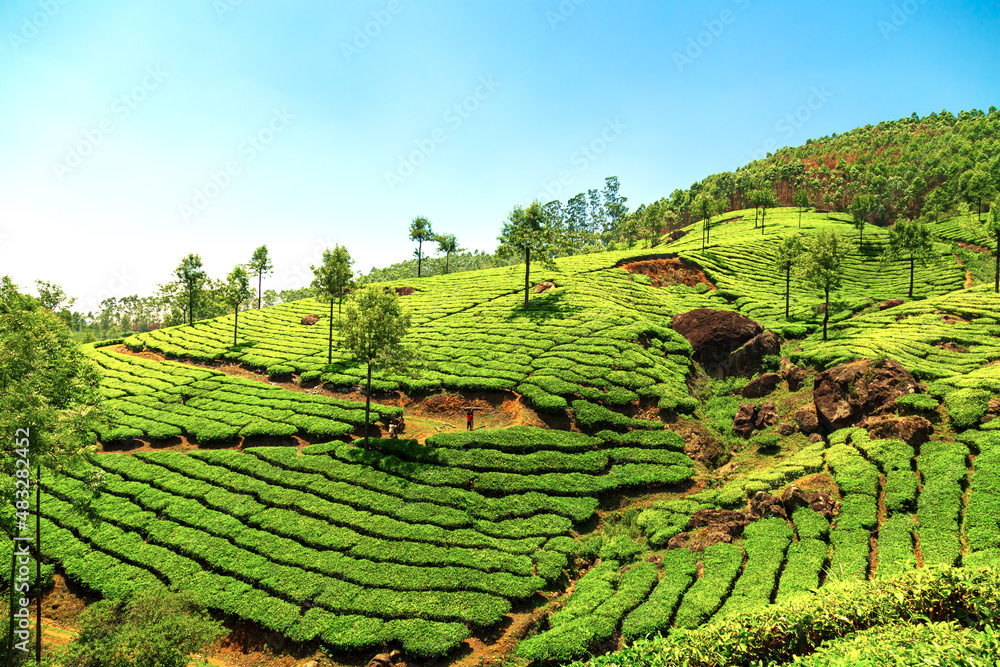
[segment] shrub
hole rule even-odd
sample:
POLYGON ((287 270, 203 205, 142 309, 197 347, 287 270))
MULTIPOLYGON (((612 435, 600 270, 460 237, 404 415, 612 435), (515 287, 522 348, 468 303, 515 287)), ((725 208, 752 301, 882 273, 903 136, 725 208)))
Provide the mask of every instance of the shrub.
POLYGON ((940 402, 929 394, 920 394, 914 393, 897 397, 896 402, 897 407, 902 409, 923 412, 931 412, 936 410, 940 402))
POLYGON ((959 428, 970 428, 979 424, 987 409, 989 401, 992 396, 988 390, 968 388, 966 389, 959 389, 948 393, 945 398, 946 407, 953 425, 959 428))

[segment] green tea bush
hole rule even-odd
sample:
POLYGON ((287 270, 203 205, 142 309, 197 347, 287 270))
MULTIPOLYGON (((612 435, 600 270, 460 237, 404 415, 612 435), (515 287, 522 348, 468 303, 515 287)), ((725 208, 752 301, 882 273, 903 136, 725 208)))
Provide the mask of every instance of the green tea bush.
POLYGON ((909 410, 917 412, 932 412, 936 410, 940 402, 932 396, 927 394, 915 394, 907 394, 896 398, 896 404, 900 409, 909 410))
MULTIPOLYGON (((637 641, 629 648, 592 659, 590 667, 604 667, 627 664, 631 667, 650 667, 654 665, 683 664, 693 667, 730 665, 780 664, 793 660, 800 661, 825 642, 845 637, 851 642, 859 631, 901 624, 909 625, 918 633, 928 617, 935 622, 960 621, 963 627, 979 632, 993 625, 1000 608, 1000 569, 979 569, 934 567, 914 570, 895 577, 827 585, 814 596, 793 597, 780 605, 728 616, 697 628, 673 632, 669 637, 637 641)), ((830 661, 831 665, 859 664, 857 660, 875 658, 862 638, 857 646, 847 645, 843 656, 830 661)), ((973 646, 979 641, 986 665, 996 656, 997 636, 991 631, 970 636, 973 646)), ((920 653, 915 653, 917 661, 898 663, 893 656, 881 655, 877 659, 892 659, 887 664, 921 664, 920 653)), ((962 655, 960 649, 952 648, 948 653, 956 659, 962 655)))
POLYGON ((973 389, 959 389, 948 393, 945 398, 946 408, 953 425, 958 428, 970 428, 979 424, 986 411, 990 399, 992 395, 989 391, 982 389, 973 389))

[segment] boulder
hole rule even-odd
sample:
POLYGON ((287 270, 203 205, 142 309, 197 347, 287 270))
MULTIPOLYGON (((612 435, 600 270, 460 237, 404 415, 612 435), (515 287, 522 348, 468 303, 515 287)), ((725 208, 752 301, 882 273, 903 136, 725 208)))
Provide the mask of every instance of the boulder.
POLYGON ((740 405, 734 419, 733 426, 734 431, 743 438, 749 438, 753 431, 755 426, 755 405, 752 403, 746 403, 740 405))
POLYGON ((753 521, 769 517, 778 517, 787 520, 787 514, 785 509, 782 504, 781 500, 763 491, 759 491, 750 500, 748 506, 748 518, 753 521))
POLYGON ((684 230, 677 230, 672 232, 669 236, 670 241, 675 241, 686 236, 688 232, 684 230))
POLYGON ((730 543, 736 537, 740 536, 749 521, 747 514, 742 511, 707 509, 696 512, 690 519, 687 526, 687 532, 683 532, 671 538, 667 545, 667 549, 684 548, 699 551, 707 547, 721 542, 730 543))
POLYGON ((709 434, 695 432, 685 439, 684 453, 692 459, 712 469, 725 461, 722 459, 728 458, 725 446, 718 440, 709 434))
POLYGON ((392 667, 401 655, 401 651, 395 650, 389 653, 378 654, 371 659, 367 665, 367 667, 392 667))
POLYGON ((895 298, 893 299, 889 299, 880 303, 878 307, 880 311, 884 310, 901 305, 905 302, 901 299, 895 298))
POLYGON ((769 394, 776 389, 782 380, 781 376, 776 373, 765 373, 751 381, 741 390, 741 395, 745 398, 760 398, 769 394))
POLYGON ((816 433, 819 429, 819 422, 815 404, 809 403, 800 408, 794 414, 794 419, 798 427, 803 433, 808 434, 816 433))
POLYGON ((812 433, 809 438, 809 443, 817 443, 825 441, 823 437, 820 433, 812 433))
POLYGON ((797 429, 796 426, 790 423, 781 423, 778 427, 778 433, 782 436, 789 436, 795 433, 797 429))
POLYGON ((778 422, 778 412, 775 403, 771 401, 765 401, 758 410, 755 423, 756 429, 763 429, 772 426, 778 422))
POLYGON ((796 392, 800 390, 804 384, 806 377, 806 373, 804 369, 796 366, 792 366, 784 372, 784 378, 788 384, 789 391, 796 392))
POLYGON ((303 325, 314 325, 318 322, 319 316, 315 314, 310 314, 303 317, 300 322, 303 325))
POLYGON ((694 350, 693 358, 707 368, 725 361, 731 354, 763 331, 761 325, 740 313, 701 308, 672 316, 672 327, 688 341, 694 350))
POLYGON ((815 511, 830 519, 839 511, 839 503, 826 491, 818 491, 808 492, 801 489, 793 484, 786 488, 781 499, 782 504, 789 514, 798 506, 808 506, 815 511))
POLYGON ((544 281, 539 283, 534 286, 534 291, 537 293, 541 293, 548 290, 556 287, 556 285, 549 281, 544 281))
POLYGON ((767 330, 753 338, 717 365, 706 370, 712 377, 721 378, 728 376, 747 376, 759 373, 762 369, 764 356, 780 354, 780 339, 774 331, 767 330))
POLYGON ((934 429, 930 421, 920 416, 898 417, 884 419, 868 418, 862 421, 859 425, 867 430, 870 437, 877 439, 899 439, 914 447, 918 447, 928 441, 934 429))
POLYGON ((832 430, 855 425, 865 417, 894 413, 896 408, 895 401, 897 397, 916 392, 917 384, 912 375, 898 363, 890 359, 880 362, 864 359, 838 365, 819 374, 814 381, 813 394, 820 423, 832 430))
POLYGON ((405 296, 413 294, 415 291, 415 289, 409 286, 401 286, 395 288, 395 292, 400 296, 405 296))

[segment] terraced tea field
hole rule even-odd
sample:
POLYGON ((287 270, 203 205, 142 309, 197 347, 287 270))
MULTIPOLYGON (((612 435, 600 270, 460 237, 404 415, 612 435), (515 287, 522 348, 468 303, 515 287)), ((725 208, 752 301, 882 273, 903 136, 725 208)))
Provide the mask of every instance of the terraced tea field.
MULTIPOLYGON (((993 399, 1000 391, 1000 299, 986 286, 965 288, 966 273, 951 253, 949 241, 982 242, 961 220, 936 223, 933 258, 915 271, 915 299, 907 300, 909 264, 880 266, 876 252, 887 232, 871 226, 845 262, 844 288, 834 294, 829 341, 820 340, 820 294, 793 276, 791 317, 784 317, 784 276, 774 268, 777 245, 787 236, 830 230, 857 238, 849 222, 815 214, 775 208, 762 231, 752 227, 753 210, 726 214, 703 251, 697 222, 685 237, 656 247, 561 258, 551 267, 533 266, 534 281, 554 283, 522 309, 523 267, 433 277, 386 286, 413 288, 401 298, 414 320, 407 341, 418 351, 420 373, 376 377, 376 398, 422 400, 444 390, 471 401, 491 392, 519 402, 556 426, 450 431, 417 440, 355 440, 363 431, 364 405, 328 395, 360 383, 363 367, 336 344, 327 366, 327 305, 309 299, 240 314, 240 339, 233 346, 231 316, 84 347, 99 369, 111 423, 97 435, 105 450, 88 466, 44 479, 42 532, 46 566, 107 597, 159 586, 190 592, 212 612, 354 660, 394 647, 411 656, 565 662, 646 637, 803 599, 835 583, 888 577, 931 565, 1000 566, 1000 420, 993 399), (670 316, 697 308, 739 311, 784 336, 787 361, 816 371, 853 359, 893 358, 926 384, 925 391, 897 399, 896 414, 926 416, 935 434, 920 445, 871 437, 864 428, 839 428, 818 441, 769 426, 748 442, 716 429, 690 343, 671 328, 670 316), (679 535, 704 536, 690 521, 697 512, 742 509, 757 492, 779 496, 794 483, 828 492, 840 508, 830 517, 802 505, 754 521, 703 549, 674 548, 679 535), (238 364, 311 389, 298 391, 224 373, 220 364, 238 364), (730 466, 692 460, 713 439, 730 466), (471 644, 503 646, 503 654, 469 654, 471 644), (96 483, 102 490, 84 512, 85 489, 96 483), (648 272, 680 268, 682 281, 648 272), (892 297, 906 302, 880 312, 878 304, 892 297), (314 327, 300 322, 308 313, 321 316, 314 327), (531 621, 519 626, 510 619, 530 612, 531 621)), ((787 418, 809 390, 781 389, 775 400, 787 418)), ((373 401, 373 419, 382 426, 402 410, 373 401)), ((742 403, 737 388, 723 400, 742 403)))

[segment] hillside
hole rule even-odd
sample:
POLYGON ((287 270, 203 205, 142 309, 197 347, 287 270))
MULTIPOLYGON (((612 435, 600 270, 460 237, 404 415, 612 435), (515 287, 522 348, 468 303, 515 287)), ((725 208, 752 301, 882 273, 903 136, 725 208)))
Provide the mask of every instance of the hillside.
MULTIPOLYGON (((309 299, 242 313, 235 346, 232 315, 84 347, 103 375, 102 391, 113 414, 92 467, 43 482, 43 554, 56 572, 105 597, 163 585, 191 592, 213 612, 309 651, 325 650, 337 664, 364 664, 373 654, 400 648, 408 661, 437 657, 449 664, 564 662, 611 650, 605 664, 653 662, 692 641, 718 651, 740 627, 764 628, 780 610, 806 614, 829 597, 845 605, 926 585, 914 569, 963 589, 931 612, 919 607, 832 625, 793 651, 779 647, 765 657, 786 661, 835 639, 827 654, 851 655, 851 633, 893 623, 932 641, 911 618, 921 612, 941 622, 965 618, 971 629, 948 628, 949 643, 975 645, 986 609, 997 610, 996 566, 1000 564, 999 370, 1000 298, 969 263, 991 260, 967 216, 931 223, 932 253, 915 268, 912 300, 909 262, 879 263, 889 229, 869 226, 861 246, 848 216, 777 208, 757 227, 753 208, 720 214, 703 250, 699 223, 653 247, 571 256, 532 269, 530 306, 523 310, 524 265, 389 282, 413 317, 408 340, 422 366, 416 375, 378 375, 373 383, 374 418, 382 436, 391 419, 406 414, 410 440, 363 440, 362 366, 337 344, 328 352, 328 305, 309 299), (789 317, 784 316, 786 275, 774 267, 781 239, 833 231, 851 244, 829 311, 829 340, 822 340, 823 297, 792 272, 789 317), (695 348, 673 318, 700 308, 760 325, 733 349, 695 348), (857 372, 833 400, 823 373, 860 359, 857 372), (88 516, 76 510, 96 475, 104 485, 88 516), (466 408, 476 408, 476 431, 461 432, 466 408), (878 402, 857 398, 883 379, 878 402), (992 574, 960 574, 979 566, 993 566, 992 574), (965 594, 984 600, 973 615, 965 594)), ((760 658, 733 649, 724 665, 760 658)))
POLYGON ((803 146, 781 148, 734 171, 714 174, 670 195, 669 206, 677 212, 688 209, 698 194, 705 193, 722 202, 726 210, 737 210, 750 205, 753 191, 773 186, 779 205, 792 206, 795 192, 804 192, 811 206, 845 213, 860 194, 873 198, 865 210, 870 221, 885 223, 899 218, 924 216, 932 221, 967 210, 982 211, 995 196, 1000 178, 1000 158, 997 150, 1000 139, 1000 112, 992 106, 987 113, 979 110, 961 111, 957 116, 945 110, 922 117, 913 115, 807 141, 803 146))

